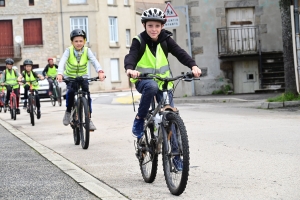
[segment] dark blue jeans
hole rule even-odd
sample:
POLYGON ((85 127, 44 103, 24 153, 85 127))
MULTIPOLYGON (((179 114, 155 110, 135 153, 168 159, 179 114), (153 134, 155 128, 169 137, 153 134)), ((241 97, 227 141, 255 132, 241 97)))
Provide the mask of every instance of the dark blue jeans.
MULTIPOLYGON (((160 102, 163 97, 163 91, 158 90, 158 84, 153 80, 148 80, 144 79, 146 80, 141 80, 136 83, 136 88, 138 92, 142 94, 139 105, 138 112, 137 116, 140 118, 145 118, 147 115, 152 102, 154 95, 156 98, 157 102, 160 102)), ((173 153, 178 151, 178 146, 177 137, 171 137, 171 141, 172 151, 173 153)), ((172 91, 168 91, 169 100, 170 102, 170 106, 174 107, 172 91)), ((172 132, 175 136, 176 134, 176 130, 174 125, 172 125, 172 132)))
MULTIPOLYGON (((75 89, 74 91, 74 89, 75 83, 71 82, 68 82, 67 85, 66 102, 67 112, 71 112, 71 109, 74 104, 75 89), (73 85, 74 83, 74 87, 73 85)), ((88 92, 87 93, 88 101, 89 105, 90 115, 92 112, 91 101, 89 89, 89 82, 86 80, 85 79, 82 83, 81 88, 82 86, 82 91, 88 92)))

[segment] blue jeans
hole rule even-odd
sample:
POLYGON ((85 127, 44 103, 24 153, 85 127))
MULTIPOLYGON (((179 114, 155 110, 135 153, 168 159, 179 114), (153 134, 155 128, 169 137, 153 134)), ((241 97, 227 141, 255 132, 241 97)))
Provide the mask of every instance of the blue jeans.
MULTIPOLYGON (((156 98, 157 102, 160 102, 163 97, 163 91, 158 90, 158 83, 153 80, 148 80, 144 79, 139 81, 135 84, 136 86, 137 91, 142 94, 139 105, 138 112, 137 116, 140 118, 145 118, 147 115, 152 102, 154 95, 156 98)), ((178 151, 178 146, 177 137, 171 137, 172 151, 173 153, 178 151)), ((174 107, 173 96, 171 91, 168 91, 169 100, 170 102, 170 106, 174 107)), ((173 134, 176 135, 176 131, 174 126, 173 124, 171 128, 173 134)))

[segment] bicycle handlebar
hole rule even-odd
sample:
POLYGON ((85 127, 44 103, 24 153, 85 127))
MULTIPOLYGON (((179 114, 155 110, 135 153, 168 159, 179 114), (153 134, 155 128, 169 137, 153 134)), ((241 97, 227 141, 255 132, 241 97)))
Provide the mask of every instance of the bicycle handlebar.
POLYGON ((180 79, 185 80, 183 81, 187 81, 189 82, 193 80, 200 80, 200 78, 194 78, 194 76, 192 72, 187 72, 186 74, 182 73, 183 74, 172 78, 163 78, 153 74, 148 73, 140 74, 140 76, 136 78, 139 79, 153 79, 155 78, 161 81, 167 82, 174 81, 180 79))
MULTIPOLYGON (((87 78, 79 77, 75 77, 77 78, 70 78, 64 79, 61 81, 66 82, 79 82, 84 80, 93 81, 98 81, 99 79, 99 77, 87 78)), ((106 79, 106 76, 105 77, 106 79)))

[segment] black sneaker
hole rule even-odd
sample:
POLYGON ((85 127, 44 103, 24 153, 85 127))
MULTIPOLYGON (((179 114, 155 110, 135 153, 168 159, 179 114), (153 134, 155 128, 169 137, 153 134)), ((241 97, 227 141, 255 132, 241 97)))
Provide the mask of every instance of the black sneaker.
POLYGON ((37 119, 40 119, 41 117, 41 113, 39 109, 37 112, 37 119))

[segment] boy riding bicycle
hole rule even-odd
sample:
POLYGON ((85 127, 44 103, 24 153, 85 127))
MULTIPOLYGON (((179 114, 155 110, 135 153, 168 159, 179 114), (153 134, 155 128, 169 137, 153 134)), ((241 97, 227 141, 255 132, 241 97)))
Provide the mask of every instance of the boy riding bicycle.
POLYGON ((57 67, 57 65, 53 63, 53 58, 48 58, 48 63, 44 69, 42 73, 44 77, 48 80, 49 84, 49 96, 51 96, 53 92, 53 79, 56 78, 57 74, 58 65, 57 67))
POLYGON ((19 103, 19 87, 20 87, 17 80, 20 76, 20 75, 17 70, 12 69, 14 62, 15 61, 11 58, 7 58, 5 61, 6 65, 6 71, 5 69, 2 73, 2 76, 0 82, 2 86, 6 86, 7 93, 6 95, 5 106, 8 107, 8 103, 10 99, 10 94, 12 91, 13 90, 16 95, 17 105, 16 114, 20 114, 19 103))
POLYGON ((23 77, 24 79, 25 84, 23 85, 24 89, 24 97, 25 99, 23 107, 25 110, 27 107, 28 92, 30 88, 30 84, 29 81, 32 81, 33 89, 36 95, 36 101, 37 115, 37 119, 40 119, 41 115, 40 106, 40 101, 38 93, 39 84, 37 79, 39 78, 39 79, 43 80, 44 78, 42 75, 38 74, 32 70, 33 63, 32 60, 28 59, 26 59, 23 63, 25 69, 21 74, 19 81, 23 81, 22 80, 23 77))
MULTIPOLYGON (((90 61, 93 65, 95 69, 98 74, 100 81, 104 81, 105 77, 105 74, 96 58, 92 52, 88 47, 84 47, 86 40, 86 34, 83 30, 79 29, 74 29, 70 34, 70 38, 72 45, 66 49, 59 63, 57 79, 58 82, 62 82, 63 75, 65 79, 71 78, 75 78, 81 76, 84 78, 88 78, 88 62, 90 61)), ((74 103, 74 98, 75 92, 73 88, 71 82, 67 83, 67 84, 66 105, 67 108, 63 119, 63 123, 65 126, 69 125, 70 121, 71 110, 74 103)), ((82 84, 82 90, 87 92, 90 112, 90 119, 92 111, 91 106, 91 101, 89 89, 89 83, 86 79, 82 84)), ((96 128, 92 121, 90 120, 90 130, 96 130, 96 128)))
MULTIPOLYGON (((198 77, 201 75, 201 71, 198 67, 195 62, 170 36, 172 36, 171 32, 163 29, 166 20, 164 12, 157 8, 151 8, 144 11, 141 17, 141 21, 145 29, 145 31, 141 33, 133 39, 129 54, 127 54, 124 60, 125 69, 128 76, 131 77, 130 81, 135 84, 137 91, 142 94, 137 114, 133 123, 132 132, 138 140, 143 137, 143 131, 144 119, 147 115, 153 97, 156 96, 156 100, 159 102, 162 97, 162 82, 157 80, 144 80, 146 79, 139 80, 138 77, 141 73, 149 73, 157 75, 164 78, 171 77, 171 72, 168 61, 167 56, 169 52, 177 58, 183 65, 187 66, 192 70, 194 77, 198 77), (140 54, 143 45, 142 54, 140 54)), ((175 156, 173 160, 175 166, 179 171, 182 167, 182 162, 179 157, 175 156)), ((170 104, 174 107, 172 97, 169 92, 170 104)), ((171 82, 168 86, 168 90, 172 89, 173 85, 171 82)))

